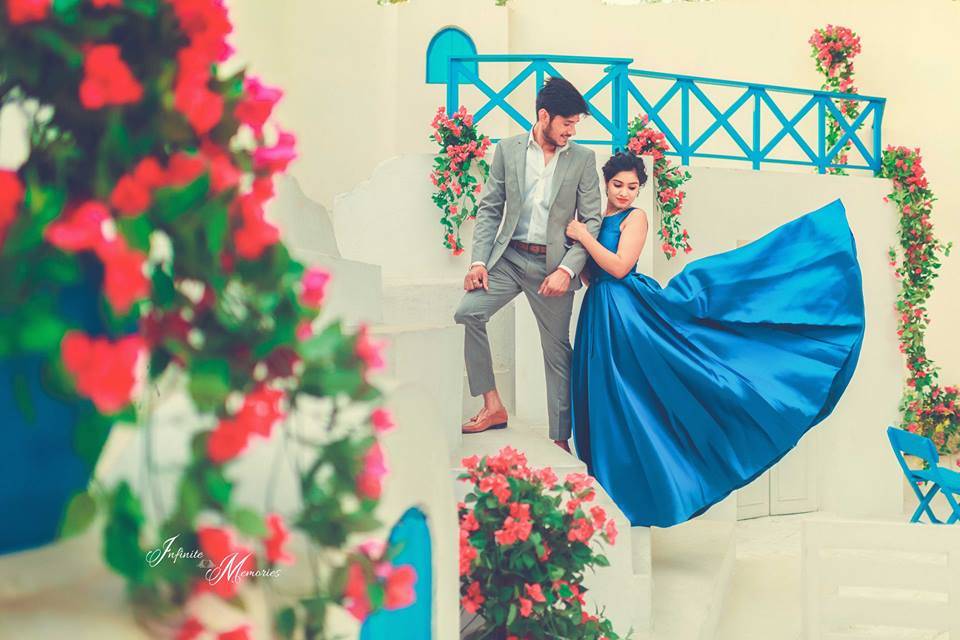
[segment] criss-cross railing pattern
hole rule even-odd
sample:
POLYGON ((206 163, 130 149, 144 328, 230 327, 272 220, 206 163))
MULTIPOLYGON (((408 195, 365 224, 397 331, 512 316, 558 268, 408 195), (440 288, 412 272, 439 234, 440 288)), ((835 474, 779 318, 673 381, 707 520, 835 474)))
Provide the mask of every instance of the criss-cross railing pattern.
POLYGON ((533 124, 507 100, 524 82, 533 76, 537 92, 548 76, 562 76, 555 65, 589 65, 597 69, 600 77, 584 93, 591 115, 610 137, 603 139, 578 139, 579 144, 610 145, 614 150, 626 147, 629 119, 639 113, 629 113, 631 98, 655 127, 664 134, 672 149, 668 154, 679 157, 683 164, 689 164, 692 158, 711 158, 749 162, 755 170, 767 163, 814 166, 821 174, 832 168, 879 171, 882 151, 881 127, 885 98, 664 73, 630 68, 633 59, 574 56, 524 55, 476 55, 449 57, 447 81, 447 109, 451 114, 459 108, 461 86, 475 86, 487 99, 477 110, 474 118, 476 122, 496 109, 501 111, 523 128, 529 129, 533 124), (489 64, 523 64, 523 68, 501 89, 497 91, 481 78, 481 70, 489 64), (710 120, 705 130, 694 138, 691 116, 695 104, 708 113, 710 120), (710 152, 704 147, 723 131, 732 143, 734 151, 721 153, 710 152), (717 107, 716 87, 728 87, 740 93, 728 107, 717 107), (799 150, 800 159, 778 156, 777 146, 789 136, 799 150), (841 128, 841 136, 833 144, 828 144, 828 117, 834 118, 841 128), (798 107, 785 105, 787 95, 800 96, 803 103, 798 107), (660 81, 657 97, 641 81, 660 81), (610 105, 599 106, 599 95, 608 87, 610 105), (815 133, 799 125, 810 118, 816 119, 815 133), (851 149, 845 162, 841 153, 849 142, 851 149), (763 131, 765 122, 773 122, 772 130, 763 131), (744 127, 742 120, 750 121, 750 126, 744 127))

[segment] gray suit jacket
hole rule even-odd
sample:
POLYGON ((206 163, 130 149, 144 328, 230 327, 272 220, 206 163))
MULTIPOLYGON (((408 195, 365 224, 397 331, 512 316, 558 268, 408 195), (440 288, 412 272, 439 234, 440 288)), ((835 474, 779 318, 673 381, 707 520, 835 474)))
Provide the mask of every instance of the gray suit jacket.
MULTIPOLYGON (((581 243, 575 243, 569 250, 564 246, 568 239, 565 235, 566 227, 576 212, 594 237, 598 235, 602 219, 601 202, 595 155, 591 150, 569 141, 570 149, 558 156, 551 191, 548 211, 546 267, 550 274, 562 264, 578 275, 585 265, 588 255, 581 243)), ((526 166, 526 148, 529 132, 501 140, 496 148, 489 175, 480 200, 473 237, 472 250, 472 262, 484 262, 489 272, 501 257, 514 234, 522 210, 526 166)), ((573 277, 570 289, 580 288, 580 277, 573 277)))

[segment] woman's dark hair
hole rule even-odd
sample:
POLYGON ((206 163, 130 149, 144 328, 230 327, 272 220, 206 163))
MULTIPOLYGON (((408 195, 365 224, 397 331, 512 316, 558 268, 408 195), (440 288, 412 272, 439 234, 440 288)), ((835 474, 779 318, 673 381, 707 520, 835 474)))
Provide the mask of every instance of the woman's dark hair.
POLYGON ((644 164, 642 158, 629 152, 618 152, 611 157, 605 164, 602 169, 605 181, 608 182, 617 174, 624 171, 631 171, 636 173, 641 187, 646 183, 647 177, 644 164))
POLYGON ((551 77, 545 83, 538 93, 536 101, 536 110, 538 114, 540 109, 546 109, 551 118, 556 116, 567 117, 589 113, 589 109, 582 95, 570 82, 560 77, 551 77))

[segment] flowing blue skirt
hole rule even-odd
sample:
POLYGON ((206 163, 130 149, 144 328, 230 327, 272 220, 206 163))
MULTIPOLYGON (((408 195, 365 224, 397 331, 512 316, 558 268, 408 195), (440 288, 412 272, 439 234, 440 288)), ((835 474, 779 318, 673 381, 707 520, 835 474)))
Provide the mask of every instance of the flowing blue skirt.
POLYGON ((864 301, 855 244, 841 201, 837 201, 784 225, 747 246, 692 262, 663 288, 653 279, 637 272, 619 280, 603 273, 585 293, 576 333, 571 375, 574 438, 578 455, 634 525, 668 527, 692 518, 762 474, 795 446, 803 434, 831 413, 855 371, 864 333, 864 301))

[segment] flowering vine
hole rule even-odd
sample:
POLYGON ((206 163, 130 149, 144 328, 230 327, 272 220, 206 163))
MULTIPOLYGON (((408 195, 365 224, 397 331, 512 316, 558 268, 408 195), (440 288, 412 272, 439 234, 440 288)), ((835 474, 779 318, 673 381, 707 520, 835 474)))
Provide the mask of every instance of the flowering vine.
MULTIPOLYGON (((365 326, 350 332, 339 324, 317 325, 330 277, 326 271, 293 261, 263 209, 274 193, 273 181, 295 158, 295 136, 268 122, 281 93, 242 71, 223 78, 218 69, 233 53, 227 39, 232 27, 222 0, 95 0, 75 2, 0 0, 0 106, 11 102, 31 112, 28 159, 18 169, 0 171, 0 357, 37 359, 53 392, 76 405, 75 448, 92 469, 112 425, 121 421, 148 424, 157 404, 181 388, 191 400, 202 424, 175 479, 173 505, 124 481, 109 490, 95 484, 71 500, 62 530, 69 535, 89 526, 99 509, 105 514, 104 557, 112 569, 127 579, 132 601, 151 615, 171 615, 183 640, 205 632, 236 640, 250 637, 251 624, 227 628, 196 614, 195 603, 210 596, 235 606, 237 596, 295 559, 288 542, 295 531, 305 540, 315 574, 308 593, 275 607, 272 631, 279 637, 327 638, 326 610, 340 604, 360 620, 375 609, 405 606, 413 600, 413 569, 391 565, 389 551, 369 545, 351 549, 352 537, 380 527, 375 514, 387 468, 377 437, 394 424, 369 376, 384 366, 383 346, 365 326), (296 479, 301 507, 287 515, 241 503, 235 496, 236 463, 249 450, 280 435, 297 450, 296 479), (147 553, 173 538, 181 547, 198 549, 215 570, 227 563, 238 570, 229 579, 211 580, 206 568, 186 562, 147 564, 147 553), (306 431, 295 418, 306 401, 323 404, 326 417, 306 431)), ((155 466, 148 448, 143 467, 152 479, 155 466)), ((21 411, 30 413, 30 397, 19 393, 21 411)))
POLYGON ((929 186, 919 149, 887 146, 883 154, 881 176, 892 180, 893 191, 884 198, 896 205, 900 214, 898 233, 899 246, 889 250, 890 264, 901 285, 895 306, 898 317, 899 348, 905 357, 909 376, 900 404, 903 428, 930 438, 942 453, 951 453, 960 449, 960 405, 957 387, 940 385, 937 368, 927 355, 924 340, 930 321, 926 304, 933 290, 933 282, 941 265, 941 257, 949 255, 951 243, 944 243, 935 237, 931 219, 934 196, 929 186))
MULTIPOLYGON (((842 26, 827 25, 827 27, 816 29, 808 41, 812 49, 811 56, 816 62, 817 71, 825 77, 821 89, 825 91, 845 93, 857 93, 853 78, 854 69, 853 58, 861 52, 860 37, 850 29, 842 26)), ((826 118, 826 149, 832 149, 840 139, 843 131, 836 117, 827 111, 826 118)), ((852 121, 860 115, 859 104, 856 100, 839 100, 839 109, 842 114, 852 121)), ((845 165, 848 161, 848 154, 853 142, 848 141, 831 161, 831 164, 845 165)), ((836 175, 847 175, 845 168, 830 166, 826 172, 836 175)))
POLYGON ((689 172, 670 163, 665 154, 669 149, 669 145, 664 134, 650 127, 648 115, 636 117, 629 125, 627 149, 635 155, 649 155, 653 157, 657 191, 656 206, 660 216, 658 235, 662 241, 661 250, 668 259, 676 256, 679 249, 689 254, 692 250, 688 232, 679 221, 686 193, 680 187, 692 177, 689 172))
POLYGON ((499 631, 508 639, 543 637, 613 640, 619 637, 603 614, 593 615, 586 611, 584 573, 588 568, 610 566, 606 557, 599 553, 604 543, 614 545, 617 535, 616 525, 599 505, 587 506, 596 496, 592 478, 583 473, 569 473, 562 483, 551 468, 530 469, 523 453, 506 446, 495 455, 462 459, 466 470, 458 478, 472 486, 463 503, 459 503, 461 606, 467 612, 483 618, 486 627, 478 632, 482 638, 499 631))
POLYGON ((473 116, 467 112, 463 105, 452 117, 448 117, 444 108, 439 108, 432 122, 433 133, 431 137, 440 147, 430 178, 436 189, 431 199, 443 213, 440 221, 444 227, 444 246, 452 251, 455 256, 460 255, 464 250, 460 235, 460 228, 464 221, 475 218, 478 209, 477 200, 489 173, 489 166, 484 158, 491 143, 490 138, 479 133, 473 123, 473 116))

